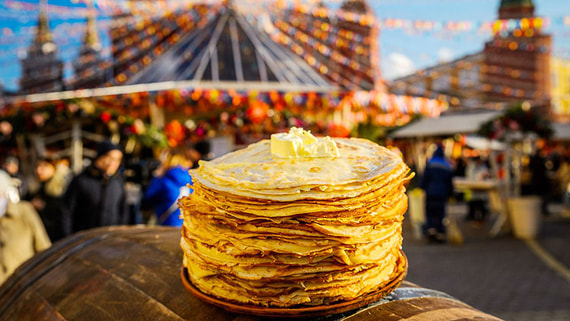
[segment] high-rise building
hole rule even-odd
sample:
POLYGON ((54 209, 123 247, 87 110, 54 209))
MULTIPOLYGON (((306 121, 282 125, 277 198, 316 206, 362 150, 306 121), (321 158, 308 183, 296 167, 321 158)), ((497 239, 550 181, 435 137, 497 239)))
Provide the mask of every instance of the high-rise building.
POLYGON ((59 91, 64 89, 63 80, 63 62, 57 57, 58 51, 58 47, 53 41, 50 31, 46 8, 45 1, 40 2, 40 11, 36 35, 25 57, 21 60, 22 74, 20 81, 20 92, 26 94, 44 92, 59 91))

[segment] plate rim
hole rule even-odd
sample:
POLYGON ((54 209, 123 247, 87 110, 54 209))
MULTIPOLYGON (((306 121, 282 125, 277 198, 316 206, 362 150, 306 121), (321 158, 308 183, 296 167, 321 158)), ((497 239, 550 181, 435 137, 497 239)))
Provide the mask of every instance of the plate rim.
POLYGON ((265 307, 249 304, 242 304, 225 300, 206 294, 193 285, 191 281, 186 267, 181 266, 181 276, 182 282, 187 290, 193 295, 200 300, 231 312, 267 317, 297 317, 302 316, 306 317, 313 316, 319 316, 340 313, 358 309, 366 306, 383 298, 397 288, 403 281, 407 275, 408 265, 407 257, 401 249, 399 258, 403 260, 403 267, 401 272, 392 280, 382 288, 348 301, 341 301, 327 305, 285 308, 279 307, 265 307))

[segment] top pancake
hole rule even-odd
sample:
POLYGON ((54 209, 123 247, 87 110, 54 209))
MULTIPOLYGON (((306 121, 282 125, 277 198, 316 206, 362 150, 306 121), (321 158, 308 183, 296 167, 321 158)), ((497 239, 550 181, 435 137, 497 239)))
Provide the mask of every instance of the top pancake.
POLYGON ((333 138, 339 150, 339 157, 330 157, 312 158, 308 157, 294 158, 281 158, 271 154, 269 140, 263 140, 238 151, 230 153, 209 162, 201 161, 199 168, 191 172, 193 178, 210 189, 230 193, 244 197, 282 201, 290 201, 304 198, 323 199, 343 197, 353 197, 369 190, 380 181, 389 182, 394 180, 402 182, 409 170, 400 157, 386 148, 365 139, 349 138, 333 138))

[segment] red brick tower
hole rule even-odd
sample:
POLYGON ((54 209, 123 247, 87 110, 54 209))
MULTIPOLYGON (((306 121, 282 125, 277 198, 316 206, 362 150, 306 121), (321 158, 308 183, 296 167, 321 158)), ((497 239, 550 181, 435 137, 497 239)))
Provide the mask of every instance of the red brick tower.
POLYGON ((551 37, 541 32, 544 23, 543 19, 534 15, 534 5, 532 0, 502 0, 499 9, 499 18, 493 26, 494 38, 485 44, 484 53, 484 63, 481 69, 481 77, 486 100, 494 102, 514 103, 524 101, 529 101, 533 107, 545 108, 545 112, 549 112, 550 92, 550 69, 549 65, 551 45, 551 37))

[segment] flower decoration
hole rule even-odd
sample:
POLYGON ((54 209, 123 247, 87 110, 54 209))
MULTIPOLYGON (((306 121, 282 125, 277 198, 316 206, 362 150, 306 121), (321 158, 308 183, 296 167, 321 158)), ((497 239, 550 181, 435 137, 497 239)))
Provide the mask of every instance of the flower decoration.
POLYGON ((100 116, 101 121, 106 124, 107 123, 112 119, 112 116, 110 112, 107 112, 105 111, 101 113, 100 116))
POLYGON ((267 116, 267 113, 269 109, 268 105, 262 101, 258 100, 253 100, 250 104, 249 108, 245 111, 247 116, 253 123, 258 124, 262 122, 267 116))
POLYGON ((184 126, 177 120, 173 120, 165 126, 164 130, 168 141, 168 144, 170 147, 174 147, 178 145, 182 142, 183 142, 186 137, 186 134, 184 126))

